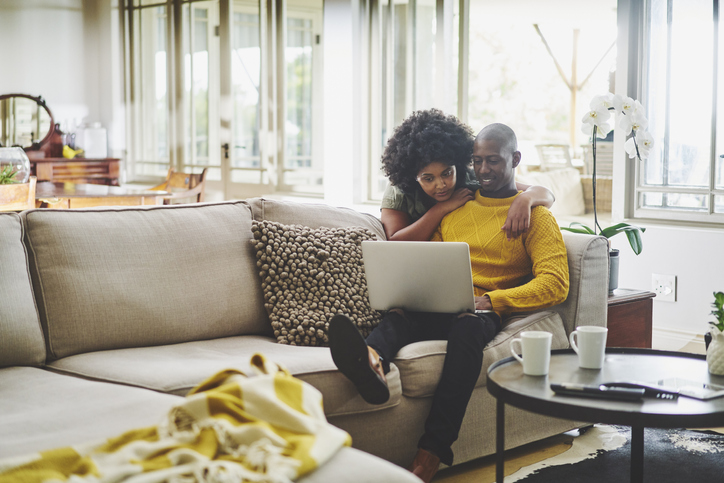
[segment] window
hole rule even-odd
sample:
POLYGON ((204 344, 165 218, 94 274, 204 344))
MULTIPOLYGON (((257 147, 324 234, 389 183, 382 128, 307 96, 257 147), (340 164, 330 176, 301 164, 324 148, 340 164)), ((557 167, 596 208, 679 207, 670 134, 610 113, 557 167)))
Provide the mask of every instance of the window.
POLYGON ((649 0, 646 20, 644 103, 648 110, 649 131, 654 137, 654 146, 647 160, 638 163, 634 215, 640 217, 720 223, 724 221, 724 177, 720 154, 724 152, 724 75, 720 74, 724 50, 719 29, 719 0, 649 0))
POLYGON ((468 121, 475 132, 491 123, 500 122, 509 125, 517 134, 524 168, 537 169, 539 162, 535 144, 568 144, 573 163, 583 166, 584 149, 589 145, 587 137, 581 132, 581 121, 593 96, 605 94, 613 88, 610 79, 616 64, 616 0, 598 0, 594 2, 571 2, 552 0, 545 2, 526 2, 513 0, 506 2, 472 2, 470 16, 470 49, 468 121))
POLYGON ((388 138, 397 126, 414 111, 435 107, 448 113, 463 117, 458 105, 459 94, 458 90, 459 68, 466 63, 459 60, 458 26, 461 5, 468 5, 468 2, 456 0, 382 0, 367 2, 367 19, 368 33, 366 37, 369 66, 369 158, 367 178, 367 199, 380 200, 388 182, 381 168, 381 157, 388 138))
POLYGON ((316 100, 320 93, 315 92, 313 78, 318 55, 315 51, 320 36, 315 32, 315 14, 298 11, 287 15, 286 45, 284 50, 286 98, 284 171, 280 174, 285 190, 322 194, 323 168, 320 157, 316 157, 312 154, 321 150, 321 145, 316 145, 314 136, 316 100))
POLYGON ((260 141, 260 132, 262 127, 260 93, 261 89, 261 69, 260 22, 258 9, 251 6, 236 6, 232 28, 233 45, 231 62, 232 72, 233 128, 231 179, 233 183, 269 184, 269 176, 262 164, 260 141))
POLYGON ((127 0, 123 5, 127 51, 126 60, 127 97, 129 101, 129 179, 144 182, 163 176, 170 167, 187 172, 198 172, 208 167, 207 188, 223 193, 224 198, 241 198, 279 191, 318 194, 322 193, 321 68, 322 0, 285 0, 265 1, 243 0, 127 0))
POLYGON ((169 114, 168 75, 169 63, 167 41, 167 6, 154 6, 129 12, 127 25, 130 39, 140 39, 138 43, 130 45, 131 54, 127 60, 127 71, 135 88, 129 95, 131 110, 130 118, 135 120, 142 119, 144 122, 131 122, 129 132, 134 141, 130 146, 129 157, 135 161, 134 168, 137 177, 164 176, 168 171, 170 160, 169 137, 169 114), (143 39, 143 49, 138 49, 141 39, 143 39))

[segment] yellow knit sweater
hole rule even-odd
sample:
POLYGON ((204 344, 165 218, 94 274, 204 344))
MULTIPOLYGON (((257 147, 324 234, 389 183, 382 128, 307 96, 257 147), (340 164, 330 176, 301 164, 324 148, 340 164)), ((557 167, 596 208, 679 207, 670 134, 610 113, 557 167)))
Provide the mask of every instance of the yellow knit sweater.
POLYGON ((540 309, 563 302, 567 297, 569 286, 567 255, 561 232, 553 215, 544 207, 533 207, 531 214, 530 228, 527 233, 509 242, 501 229, 506 219, 509 207, 515 197, 500 199, 483 197, 478 190, 474 199, 445 217, 430 240, 437 241, 455 241, 469 243, 473 278, 476 296, 488 295, 496 313, 503 314, 540 309))

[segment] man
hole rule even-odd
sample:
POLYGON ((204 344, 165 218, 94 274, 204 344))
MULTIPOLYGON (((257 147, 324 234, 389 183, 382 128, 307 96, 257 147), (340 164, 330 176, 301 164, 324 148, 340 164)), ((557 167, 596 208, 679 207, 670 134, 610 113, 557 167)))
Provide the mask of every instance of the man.
MULTIPOLYGON (((329 334, 331 352, 337 366, 357 387, 364 399, 373 403, 383 403, 390 395, 383 375, 389 370, 389 362, 401 347, 420 340, 448 339, 447 351, 441 376, 411 470, 425 482, 430 482, 441 461, 450 466, 453 461, 452 444, 457 439, 467 405, 482 368, 483 349, 501 329, 501 318, 511 313, 545 308, 563 302, 568 294, 568 272, 566 252, 560 230, 554 218, 545 207, 536 207, 532 210, 529 230, 520 237, 509 240, 501 229, 513 200, 519 195, 515 183, 514 171, 521 159, 514 131, 502 124, 492 124, 480 131, 475 141, 472 158, 475 175, 481 186, 472 200, 446 216, 430 240, 467 242, 470 248, 476 308, 483 313, 443 314, 429 314, 391 310, 365 341, 347 317, 337 315, 330 321, 329 334)), ((429 276, 439 276, 440 266, 429 276)))

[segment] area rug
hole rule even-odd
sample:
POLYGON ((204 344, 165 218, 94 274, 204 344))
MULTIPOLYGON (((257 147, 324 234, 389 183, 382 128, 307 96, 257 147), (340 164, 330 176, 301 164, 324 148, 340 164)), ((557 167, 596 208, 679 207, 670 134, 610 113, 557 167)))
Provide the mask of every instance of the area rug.
MULTIPOLYGON (((588 483, 630 481, 630 427, 597 425, 574 440, 571 449, 561 454, 526 467, 505 478, 505 483, 544 483, 563 482, 570 483, 583 482, 588 483)), ((724 435, 711 431, 694 431, 683 429, 660 429, 646 428, 644 434, 644 481, 652 482, 707 481, 724 481, 724 474, 724 435)))
MULTIPOLYGON (((511 450, 506 452, 506 472, 505 483, 536 483, 583 482, 588 483, 629 481, 630 471, 630 427, 597 424, 582 431, 575 430, 511 450)), ((724 429, 714 427, 712 431, 689 431, 682 429, 667 430, 645 429, 644 481, 653 483, 692 481, 695 477, 701 481, 724 481, 724 429)), ((433 483, 495 483, 495 454, 486 457, 443 469, 434 478, 433 483)))

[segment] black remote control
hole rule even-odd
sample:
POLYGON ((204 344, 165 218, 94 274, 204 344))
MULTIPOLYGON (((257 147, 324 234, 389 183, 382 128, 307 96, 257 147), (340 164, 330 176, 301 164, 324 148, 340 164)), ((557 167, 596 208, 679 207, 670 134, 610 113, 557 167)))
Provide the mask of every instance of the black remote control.
POLYGON ((632 401, 637 401, 643 399, 646 390, 642 388, 614 387, 608 387, 604 385, 588 385, 572 383, 553 383, 549 386, 556 394, 573 396, 586 397, 632 401))

